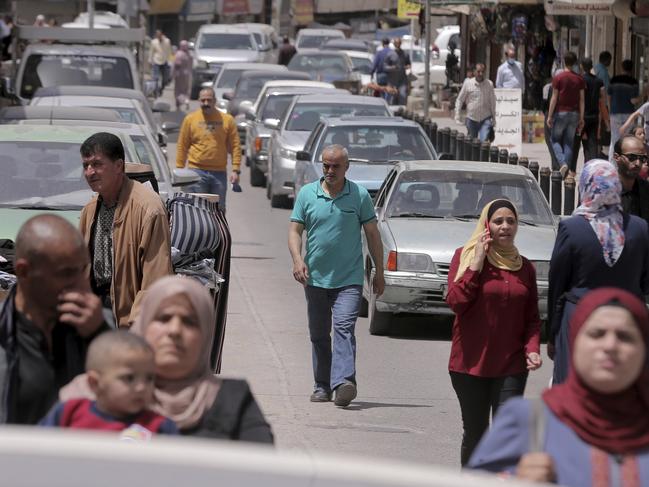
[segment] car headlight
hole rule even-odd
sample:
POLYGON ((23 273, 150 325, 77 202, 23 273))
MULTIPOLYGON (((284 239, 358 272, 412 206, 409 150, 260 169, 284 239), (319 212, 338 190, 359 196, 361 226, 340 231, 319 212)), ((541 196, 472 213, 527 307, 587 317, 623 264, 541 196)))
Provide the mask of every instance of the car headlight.
POLYGON ((400 271, 435 273, 435 266, 430 256, 426 254, 397 252, 397 270, 400 271))
POLYGON ((195 68, 200 69, 208 69, 209 66, 207 62, 199 59, 195 60, 195 68))
POLYGON ((279 152, 280 156, 281 157, 287 159, 296 159, 296 151, 291 150, 283 148, 280 148, 279 152))
POLYGON ((547 281, 549 276, 550 265, 549 261, 532 261, 536 271, 536 276, 537 280, 547 281))

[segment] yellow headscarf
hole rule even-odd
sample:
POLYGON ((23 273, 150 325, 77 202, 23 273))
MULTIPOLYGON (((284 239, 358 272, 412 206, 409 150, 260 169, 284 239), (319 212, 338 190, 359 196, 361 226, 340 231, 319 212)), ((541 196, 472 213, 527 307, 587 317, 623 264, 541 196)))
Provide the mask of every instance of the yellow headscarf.
MULTIPOLYGON (((460 262, 454 282, 459 281, 462 276, 469 267, 475 255, 475 249, 487 225, 487 215, 492 204, 500 200, 494 200, 486 205, 483 209, 475 229, 470 238, 463 247, 460 258, 460 262)), ((516 247, 506 249, 499 246, 493 241, 490 246, 487 255, 488 261, 495 267, 506 270, 517 271, 522 267, 522 259, 516 247)), ((518 218, 517 211, 515 216, 518 218)), ((513 203, 509 202, 513 207, 513 203)))

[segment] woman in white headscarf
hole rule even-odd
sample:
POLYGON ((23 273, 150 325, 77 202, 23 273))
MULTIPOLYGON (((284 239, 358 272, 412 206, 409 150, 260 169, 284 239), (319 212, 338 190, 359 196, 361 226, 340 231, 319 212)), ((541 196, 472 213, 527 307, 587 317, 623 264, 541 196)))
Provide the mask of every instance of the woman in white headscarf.
POLYGON ((174 94, 176 102, 176 109, 180 110, 183 104, 187 110, 190 97, 190 93, 192 77, 192 57, 189 51, 189 46, 188 41, 184 40, 180 42, 179 48, 174 57, 173 70, 174 90, 174 94))

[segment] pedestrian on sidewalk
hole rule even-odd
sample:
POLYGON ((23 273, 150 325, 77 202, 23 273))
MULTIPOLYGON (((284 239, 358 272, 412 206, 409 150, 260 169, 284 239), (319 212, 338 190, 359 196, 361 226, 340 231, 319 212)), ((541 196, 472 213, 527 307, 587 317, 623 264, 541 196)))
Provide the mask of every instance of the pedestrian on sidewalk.
POLYGON ((488 139, 490 131, 495 128, 495 95, 493 83, 484 77, 485 66, 482 62, 475 65, 474 78, 466 78, 463 83, 462 87, 455 103, 455 119, 456 123, 461 124, 460 114, 462 106, 466 102, 466 124, 468 135, 471 139, 478 137, 483 142, 488 139))
POLYGON ((411 66, 410 56, 401 48, 401 37, 394 40, 394 50, 389 53, 385 60, 385 64, 390 65, 394 65, 394 70, 389 72, 389 84, 393 86, 397 91, 396 95, 392 96, 391 105, 407 105, 407 101, 409 84, 407 71, 411 66))
MULTIPOLYGON (((382 49, 376 52, 373 63, 370 75, 372 76, 376 75, 376 81, 378 85, 384 87, 388 85, 388 74, 385 70, 384 62, 386 58, 391 51, 389 38, 382 38, 382 49)), ((383 97, 387 100, 390 95, 386 92, 383 92, 383 97)))
POLYGON ((151 40, 148 61, 152 68, 152 77, 156 84, 156 96, 159 97, 169 81, 169 60, 172 55, 172 49, 170 41, 159 28, 155 33, 155 37, 151 40))
POLYGON ((241 150, 239 136, 233 116, 220 112, 216 107, 215 93, 213 88, 204 88, 199 93, 200 108, 189 114, 183 119, 177 144, 176 167, 183 168, 187 165, 200 177, 200 181, 189 188, 189 192, 215 194, 219 195, 219 207, 225 211, 228 180, 227 172, 228 154, 232 157, 232 170, 229 180, 230 184, 238 184, 240 177, 241 150))
POLYGON ((174 89, 174 93, 177 111, 183 107, 188 111, 189 105, 192 75, 192 67, 193 59, 189 51, 189 44, 187 40, 182 40, 174 58, 173 69, 174 89))
MULTIPOLYGON (((607 93, 610 86, 610 76, 608 70, 612 60, 612 56, 610 52, 606 51, 602 51, 599 56, 599 61, 595 68, 595 75, 603 82, 605 91, 607 93)), ((607 102, 608 105, 608 99, 607 102)))
POLYGON ((632 76, 633 70, 633 62, 629 59, 622 61, 623 74, 615 76, 611 79, 608 91, 609 98, 610 114, 611 139, 609 147, 609 160, 613 161, 614 150, 615 144, 620 136, 620 129, 628 119, 636 110, 636 106, 640 101, 639 85, 637 79, 632 76))
POLYGON ((621 197, 622 189, 617 169, 608 161, 596 159, 585 164, 579 180, 580 205, 570 218, 562 219, 559 224, 557 237, 550 262, 548 302, 548 354, 554 361, 553 384, 563 383, 568 375, 570 360, 568 337, 569 323, 577 303, 589 290, 601 287, 612 286, 624 289, 641 298, 649 292, 649 236, 647 223, 640 218, 623 212, 621 197))
POLYGON ((643 300, 623 290, 612 288, 600 288, 587 294, 580 302, 571 321, 569 334, 572 360, 571 372, 566 383, 543 392, 541 399, 513 399, 501 408, 491 429, 480 443, 469 464, 470 468, 484 470, 529 481, 551 483, 573 487, 606 485, 649 486, 649 365, 649 316, 643 300))
POLYGON ((383 272, 384 266, 382 245, 371 198, 365 188, 347 179, 345 175, 349 168, 348 151, 340 145, 329 145, 322 153, 323 178, 302 187, 296 199, 289 228, 288 244, 293 261, 293 277, 305 287, 314 374, 314 391, 310 398, 311 402, 329 402, 334 390, 336 406, 348 406, 357 394, 355 358, 356 354, 355 326, 361 303, 364 271, 361 243, 361 228, 364 230, 374 267, 373 290, 378 297, 383 293, 385 283, 383 272), (306 255, 302 258, 302 234, 306 231, 306 255), (331 333, 332 325, 334 334, 332 355, 331 333))
POLYGON ((496 88, 501 88, 520 89, 523 94, 525 87, 525 80, 524 71, 522 63, 516 60, 516 53, 515 49, 511 44, 505 49, 506 59, 499 67, 497 71, 496 84, 496 88))
POLYGON ((649 182, 640 177, 640 173, 643 165, 647 163, 647 156, 646 147, 643 141, 639 138, 631 134, 627 134, 618 139, 614 148, 614 161, 617 167, 620 180, 622 185, 621 202, 623 210, 627 213, 638 216, 645 220, 649 225, 649 182))
POLYGON ((489 425, 489 419, 507 399, 523 394, 529 371, 538 369, 542 363, 540 355, 540 323, 535 269, 528 259, 520 255, 515 245, 518 222, 518 211, 508 199, 497 199, 487 204, 483 209, 472 236, 466 244, 455 251, 448 275, 448 294, 446 300, 456 316, 453 326, 449 371, 452 385, 459 400, 463 425, 463 434, 461 450, 461 465, 466 465, 472 453, 489 425))
POLYGON ((288 36, 284 36, 282 45, 279 50, 278 59, 278 64, 288 66, 290 61, 296 53, 296 48, 291 44, 288 36))
MULTIPOLYGON (((552 171, 558 171, 560 168, 554 149, 552 142, 552 132, 548 123, 548 115, 550 100, 552 97, 552 79, 551 77, 542 89, 542 95, 543 101, 542 108, 544 116, 544 139, 551 158, 552 171)), ((561 69, 558 69, 553 73, 553 77, 561 73, 561 69)))
POLYGON ((575 134, 581 133, 584 124, 585 94, 586 85, 582 77, 576 74, 573 70, 577 60, 576 54, 568 51, 564 57, 564 70, 553 79, 552 84, 553 91, 548 111, 547 123, 551 131, 551 139, 561 174, 565 178, 570 168, 575 134))

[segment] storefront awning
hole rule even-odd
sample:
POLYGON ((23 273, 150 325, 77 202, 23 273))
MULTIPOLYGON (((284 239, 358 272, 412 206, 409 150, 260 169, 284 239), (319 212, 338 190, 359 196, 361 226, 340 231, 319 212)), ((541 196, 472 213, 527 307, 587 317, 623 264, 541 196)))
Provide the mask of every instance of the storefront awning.
POLYGON ((150 0, 150 6, 148 14, 150 15, 167 14, 178 14, 182 9, 186 0, 150 0))
POLYGON ((604 15, 608 16, 613 15, 613 5, 616 0, 565 0, 557 1, 545 0, 545 9, 547 14, 552 15, 604 15))

